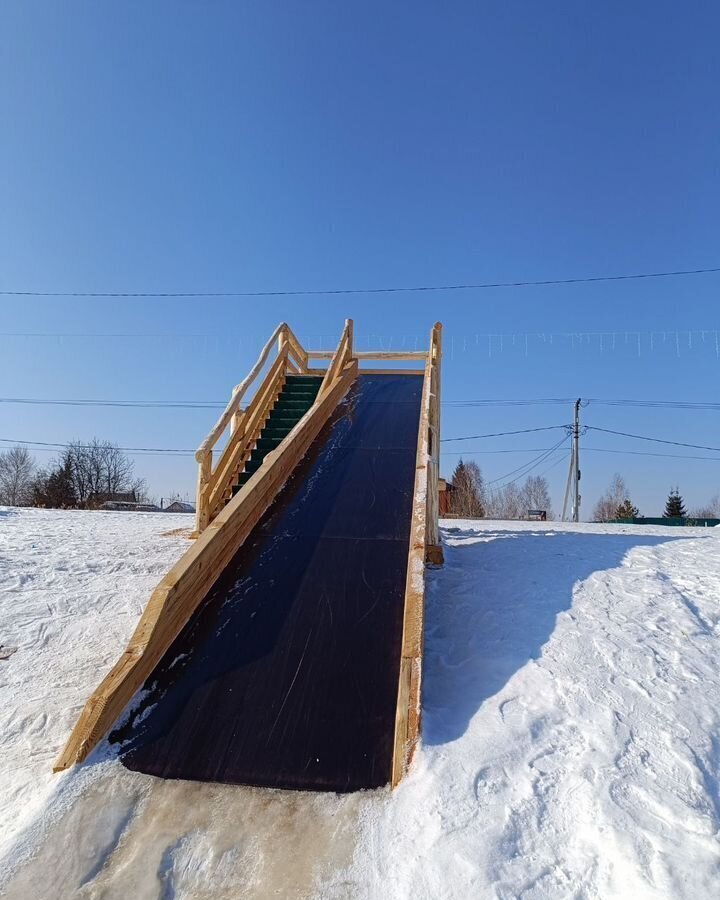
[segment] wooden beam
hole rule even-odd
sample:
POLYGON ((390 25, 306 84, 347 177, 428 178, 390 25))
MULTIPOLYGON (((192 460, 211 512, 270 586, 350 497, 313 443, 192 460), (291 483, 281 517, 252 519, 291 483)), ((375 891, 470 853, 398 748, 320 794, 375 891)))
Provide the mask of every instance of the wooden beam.
POLYGON ((428 507, 426 545, 428 549, 426 559, 434 564, 442 564, 442 547, 440 543, 438 522, 439 516, 440 409, 440 370, 442 354, 442 326, 437 322, 432 331, 430 349, 431 375, 428 422, 429 435, 428 468, 428 507))
POLYGON ((424 369, 401 369, 397 368, 391 369, 360 368, 358 374, 361 375, 365 374, 372 375, 405 375, 424 376, 424 369))
POLYGON ((290 351, 298 365, 301 374, 305 374, 307 371, 308 355, 298 339, 290 327, 286 325, 286 333, 290 347, 290 351))
POLYGON ((209 510, 207 502, 207 487, 212 474, 213 451, 210 449, 204 451, 199 459, 198 476, 196 496, 196 530, 198 533, 203 531, 209 523, 209 510))
POLYGON ((269 453, 261 466, 162 580, 153 593, 125 651, 88 700, 63 750, 55 763, 54 771, 60 771, 85 758, 108 731, 160 660, 271 503, 349 388, 357 374, 357 361, 351 361, 346 364, 330 388, 301 419, 281 446, 269 453))
POLYGON ((332 361, 325 374, 319 390, 318 397, 330 388, 340 370, 351 357, 351 346, 353 325, 352 320, 347 319, 337 348, 333 357, 332 361))
POLYGON ((424 612, 426 546, 428 528, 428 516, 431 511, 429 466, 431 409, 433 405, 432 389, 435 383, 439 386, 439 352, 434 354, 432 349, 439 338, 441 326, 437 323, 431 334, 431 348, 425 366, 416 458, 416 465, 404 608, 400 672, 398 687, 391 782, 396 787, 406 772, 417 744, 420 731, 424 612))
MULTIPOLYGON (((420 360, 425 361, 428 355, 426 351, 410 351, 406 352, 394 351, 355 351, 352 356, 359 360, 392 360, 403 361, 420 360)), ((331 359, 335 356, 333 351, 308 351, 307 355, 309 359, 331 359)))

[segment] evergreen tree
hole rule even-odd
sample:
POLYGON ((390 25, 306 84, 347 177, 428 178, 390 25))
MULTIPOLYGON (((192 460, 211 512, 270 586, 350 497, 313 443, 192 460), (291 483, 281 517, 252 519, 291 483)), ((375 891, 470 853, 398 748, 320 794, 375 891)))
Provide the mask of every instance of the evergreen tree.
POLYGON ((66 459, 57 465, 55 469, 46 476, 41 476, 36 483, 33 494, 33 505, 52 508, 72 508, 77 506, 77 497, 75 492, 72 465, 70 459, 66 459))
POLYGON ((454 470, 451 481, 453 488, 451 496, 451 511, 455 514, 468 517, 481 517, 485 516, 484 503, 484 483, 479 466, 475 462, 466 463, 461 459, 454 470))
POLYGON ((640 517, 638 508, 633 505, 630 499, 626 498, 617 508, 615 514, 615 518, 622 519, 632 519, 640 517))
POLYGON ((687 514, 682 498, 679 493, 679 489, 676 487, 670 491, 666 504, 664 516, 668 518, 685 517, 687 514))

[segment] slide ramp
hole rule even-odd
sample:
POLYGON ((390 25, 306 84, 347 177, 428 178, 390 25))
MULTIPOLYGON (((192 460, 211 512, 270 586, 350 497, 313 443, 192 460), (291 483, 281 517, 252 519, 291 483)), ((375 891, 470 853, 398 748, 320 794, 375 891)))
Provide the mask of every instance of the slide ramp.
POLYGON ((111 734, 126 767, 157 776, 285 788, 344 791, 381 786, 390 782, 403 634, 403 620, 423 377, 409 374, 360 374, 289 480, 146 681, 144 691, 127 720, 111 734))

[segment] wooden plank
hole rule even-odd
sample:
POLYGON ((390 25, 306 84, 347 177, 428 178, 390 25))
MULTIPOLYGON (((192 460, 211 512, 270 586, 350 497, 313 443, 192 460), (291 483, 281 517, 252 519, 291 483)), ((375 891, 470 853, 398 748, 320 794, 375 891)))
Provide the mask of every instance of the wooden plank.
POLYGON ((440 418, 440 369, 442 353, 442 332, 440 324, 436 324, 433 330, 431 339, 430 356, 432 362, 428 425, 429 431, 429 452, 428 463, 429 471, 427 528, 426 543, 427 550, 426 555, 427 561, 437 564, 442 564, 442 549, 439 538, 438 520, 439 516, 439 498, 440 418))
POLYGON ((441 327, 438 322, 433 328, 426 363, 416 459, 416 473, 406 585, 400 672, 398 690, 392 770, 392 787, 396 786, 406 772, 418 741, 420 730, 424 611, 426 544, 428 529, 428 516, 431 512, 429 451, 431 409, 433 405, 433 386, 439 400, 439 339, 441 327))
POLYGON ((359 370, 359 374, 364 375, 409 375, 420 376, 424 375, 425 371, 424 369, 400 369, 360 368, 359 370))
POLYGON ((203 531, 209 523, 209 510, 207 502, 207 494, 206 489, 212 473, 212 450, 205 450, 198 460, 199 466, 196 499, 196 530, 198 533, 203 531))
POLYGON ((286 333, 290 347, 290 351, 298 365, 300 374, 307 374, 308 355, 297 337, 289 326, 286 326, 286 333))
POLYGON ((333 357, 332 361, 325 374, 319 390, 319 396, 329 389, 338 373, 352 354, 351 348, 352 332, 353 325, 352 320, 347 319, 337 348, 333 357))
POLYGON ((282 445, 268 454, 260 468, 160 582, 151 597, 126 650, 89 699, 54 767, 58 771, 84 759, 110 728, 146 679, 261 517, 351 385, 357 374, 357 361, 348 362, 331 387, 302 418, 282 445))
MULTIPOLYGON (((392 351, 355 351, 352 356, 359 360, 395 360, 399 361, 420 360, 425 361, 427 357, 427 351, 410 351, 406 352, 392 351)), ((334 355, 333 351, 308 351, 307 355, 309 359, 332 359, 334 355)))

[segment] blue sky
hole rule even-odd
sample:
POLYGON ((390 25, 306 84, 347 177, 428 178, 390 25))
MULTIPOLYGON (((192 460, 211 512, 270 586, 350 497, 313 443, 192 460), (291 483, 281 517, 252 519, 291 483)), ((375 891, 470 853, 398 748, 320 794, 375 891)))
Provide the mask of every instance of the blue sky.
MULTIPOLYGON (((0 289, 48 291, 252 291, 492 282, 718 266, 720 70, 715 41, 720 15, 715 3, 586 3, 265 3, 3 3, 0 13, 0 289)), ((7 397, 223 400, 254 359, 265 335, 283 318, 307 339, 329 347, 350 315, 362 340, 408 347, 439 318, 447 330, 443 399, 629 398, 718 402, 717 302, 720 274, 614 283, 418 294, 211 300, 1 298, 0 359, 0 394, 7 397), (16 333, 150 335, 146 337, 19 337, 16 333), (571 340, 566 333, 606 335, 571 340)), ((124 446, 196 447, 212 424, 214 412, 1 405, 0 437, 49 442, 101 436, 124 446)), ((593 450, 583 460, 585 513, 616 470, 623 473, 642 512, 657 515, 669 487, 677 483, 692 506, 720 491, 720 462, 613 454, 593 450)), ((590 406, 582 411, 586 424, 720 447, 720 412, 590 406)), ((444 437, 563 424, 571 419, 567 406, 443 408, 444 437)), ((155 495, 194 491, 192 457, 145 457, 136 460, 155 495)), ((550 433, 444 445, 448 472, 460 451, 542 449, 558 440, 550 433)), ((588 447, 699 455, 703 453, 590 432, 583 440, 588 447)), ((538 453, 477 454, 488 480, 501 477, 538 453)), ((562 461, 547 473, 559 506, 566 467, 562 461)))

